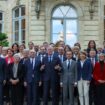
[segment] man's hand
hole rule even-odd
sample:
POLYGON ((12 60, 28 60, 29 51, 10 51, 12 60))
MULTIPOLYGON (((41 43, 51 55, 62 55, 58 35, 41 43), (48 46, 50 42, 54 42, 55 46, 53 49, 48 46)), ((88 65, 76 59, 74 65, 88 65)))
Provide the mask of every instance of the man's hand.
POLYGON ((4 86, 6 84, 6 80, 4 80, 3 82, 4 86))
POLYGON ((11 81, 12 85, 16 85, 19 81, 19 79, 16 80, 10 79, 10 83, 11 81))
POLYGON ((75 88, 77 86, 77 82, 75 82, 74 85, 75 88))
POLYGON ((41 80, 39 83, 39 86, 43 85, 42 84, 41 80))
POLYGON ((90 84, 90 81, 87 81, 87 84, 90 84))
POLYGON ((40 69, 42 72, 45 68, 45 65, 42 65, 40 69))
POLYGON ((61 67, 59 65, 59 64, 55 66, 56 71, 57 70, 61 70, 61 67))
POLYGON ((27 82, 24 82, 24 87, 27 87, 27 82))
POLYGON ((63 87, 63 82, 60 82, 60 87, 63 87))

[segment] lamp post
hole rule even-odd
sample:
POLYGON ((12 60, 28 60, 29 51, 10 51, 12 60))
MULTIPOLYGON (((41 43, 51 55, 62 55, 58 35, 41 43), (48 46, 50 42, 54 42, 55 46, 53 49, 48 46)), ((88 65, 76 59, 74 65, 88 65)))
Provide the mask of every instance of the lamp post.
POLYGON ((20 5, 20 0, 17 0, 16 3, 16 5, 20 5))
POLYGON ((95 7, 94 3, 95 5, 95 0, 91 0, 90 3, 89 8, 90 18, 92 21, 94 14, 95 11, 95 7))
POLYGON ((38 20, 39 18, 41 6, 41 0, 35 0, 35 10, 37 18, 38 20))

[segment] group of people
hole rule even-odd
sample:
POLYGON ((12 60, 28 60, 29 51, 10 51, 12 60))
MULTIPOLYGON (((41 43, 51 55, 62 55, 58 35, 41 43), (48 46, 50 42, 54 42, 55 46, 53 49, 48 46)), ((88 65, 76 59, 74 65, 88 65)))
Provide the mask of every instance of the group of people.
POLYGON ((52 105, 59 105, 59 101, 61 100, 62 105, 75 105, 75 100, 77 100, 78 104, 79 105, 105 105, 105 51, 105 42, 103 42, 103 47, 101 48, 96 48, 96 44, 94 40, 90 40, 87 46, 88 46, 87 49, 81 50, 81 46, 79 43, 75 43, 73 48, 72 49, 69 45, 65 45, 64 41, 60 41, 55 44, 53 43, 49 43, 45 42, 40 46, 36 45, 35 46, 33 42, 29 42, 27 50, 24 44, 19 45, 16 43, 13 44, 11 48, 7 48, 0 45, 0 105, 3 105, 4 101, 5 101, 7 105, 24 105, 24 101, 29 105, 40 105, 42 100, 43 104, 44 105, 48 105, 49 100, 51 99, 52 105))

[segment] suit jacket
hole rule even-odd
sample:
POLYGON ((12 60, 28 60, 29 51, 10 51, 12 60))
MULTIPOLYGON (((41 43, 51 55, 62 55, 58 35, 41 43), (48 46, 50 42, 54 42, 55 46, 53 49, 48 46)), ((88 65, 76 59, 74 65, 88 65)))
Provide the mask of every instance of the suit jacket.
POLYGON ((32 65, 30 61, 30 57, 27 61, 26 59, 25 65, 26 75, 25 81, 29 83, 31 83, 34 79, 35 82, 39 82, 41 79, 40 71, 41 63, 39 59, 38 58, 37 56, 35 59, 35 63, 34 70, 32 69, 32 65), (32 76, 33 74, 34 76, 35 77, 32 76))
POLYGON ((49 64, 48 56, 44 57, 43 60, 42 65, 45 65, 45 67, 43 71, 42 72, 42 80, 45 81, 51 80, 54 81, 58 81, 60 78, 59 72, 61 72, 55 69, 55 66, 59 64, 62 68, 61 63, 61 62, 59 58, 59 57, 53 55, 52 60, 49 64))
POLYGON ((104 80, 105 82, 105 62, 104 65, 103 70, 101 70, 101 67, 99 62, 98 61, 95 65, 93 73, 93 77, 95 81, 96 84, 99 84, 98 80, 104 80))
POLYGON ((23 64, 19 63, 18 65, 17 74, 17 78, 14 78, 13 71, 13 69, 14 63, 12 63, 8 65, 8 76, 9 80, 12 79, 17 80, 15 79, 19 79, 19 83, 17 83, 23 85, 24 79, 24 71, 25 73, 23 66, 23 64))
POLYGON ((62 60, 64 61, 61 61, 61 58, 59 57, 59 53, 58 56, 62 64, 65 60, 66 62, 66 58, 67 59, 65 55, 63 55, 63 59, 62 60))
MULTIPOLYGON (((93 58, 95 59, 95 64, 97 62, 98 62, 98 58, 97 57, 93 58)), ((94 67, 93 64, 92 65, 93 69, 91 70, 93 71, 95 65, 94 63, 94 67)), ((88 58, 90 61, 92 63, 91 61, 91 58, 88 58)))
POLYGON ((77 82, 77 65, 76 61, 72 60, 71 63, 69 70, 68 69, 67 61, 68 60, 64 61, 63 66, 62 79, 63 77, 63 83, 68 83, 68 82, 72 84, 76 82, 77 82))
POLYGON ((86 59, 83 65, 83 67, 81 67, 81 62, 79 60, 77 64, 78 76, 78 81, 82 78, 84 80, 89 80, 90 81, 91 80, 92 66, 92 65, 89 59, 86 59))
POLYGON ((7 79, 6 78, 6 63, 5 59, 4 59, 0 57, 0 83, 3 83, 3 80, 7 79))
POLYGON ((48 54, 44 53, 46 54, 41 55, 43 54, 39 54, 38 57, 38 58, 41 62, 42 64, 43 58, 48 54))

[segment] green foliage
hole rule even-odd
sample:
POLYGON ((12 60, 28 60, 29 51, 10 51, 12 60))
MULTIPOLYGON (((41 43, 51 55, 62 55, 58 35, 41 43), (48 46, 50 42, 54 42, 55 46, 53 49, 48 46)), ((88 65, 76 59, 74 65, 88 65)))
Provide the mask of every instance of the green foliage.
POLYGON ((7 34, 3 33, 0 33, 0 45, 4 46, 8 46, 9 43, 7 39, 7 37, 8 39, 7 34))

